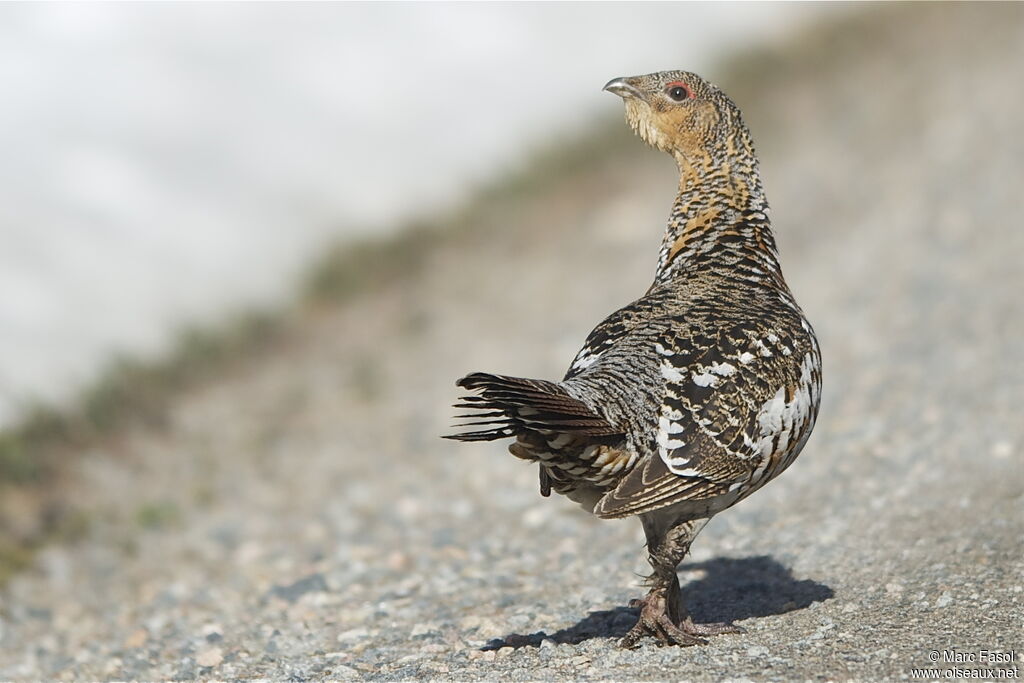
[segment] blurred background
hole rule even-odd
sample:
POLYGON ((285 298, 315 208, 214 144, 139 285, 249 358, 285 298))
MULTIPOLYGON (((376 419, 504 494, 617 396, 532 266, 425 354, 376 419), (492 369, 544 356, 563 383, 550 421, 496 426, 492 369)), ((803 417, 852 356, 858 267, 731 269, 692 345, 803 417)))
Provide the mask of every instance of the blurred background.
POLYGON ((0 4, 0 679, 383 678, 696 678, 896 679, 925 652, 943 647, 1009 649, 1018 644, 1022 594, 1024 386, 1020 208, 1024 51, 1024 5, 795 3, 325 4, 0 4), (622 120, 622 103, 600 89, 607 79, 679 67, 706 74, 739 104, 756 142, 786 278, 819 334, 826 366, 823 411, 805 453, 783 478, 707 526, 681 579, 696 590, 697 619, 742 621, 749 634, 717 640, 681 665, 669 648, 608 655, 609 638, 625 632, 644 563, 639 525, 598 523, 564 500, 538 497, 535 470, 506 455, 504 444, 453 445, 436 437, 448 431, 455 378, 473 369, 556 379, 595 323, 647 289, 678 178, 672 160, 641 145, 622 120))
POLYGON ((0 359, 0 425, 10 426, 34 404, 69 400, 95 380, 116 353, 154 358, 186 326, 211 324, 233 309, 280 304, 295 296, 297 278, 324 246, 368 232, 393 231, 410 219, 435 216, 522 164, 532 152, 578 134, 615 106, 599 89, 613 75, 649 72, 671 63, 698 70, 742 46, 778 40, 816 16, 842 10, 815 5, 639 6, 392 4, 288 5, 11 4, 0 9, 0 84, 5 98, 0 117, 0 182, 5 189, 0 216, 0 359))

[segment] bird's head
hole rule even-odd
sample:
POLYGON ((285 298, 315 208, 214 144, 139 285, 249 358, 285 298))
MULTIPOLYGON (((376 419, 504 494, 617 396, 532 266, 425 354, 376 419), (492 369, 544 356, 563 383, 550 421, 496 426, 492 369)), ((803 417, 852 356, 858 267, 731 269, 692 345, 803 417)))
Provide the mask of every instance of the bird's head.
POLYGON ((749 147, 749 138, 737 107, 723 92, 694 73, 682 71, 665 71, 640 76, 616 78, 606 84, 603 89, 624 98, 627 120, 636 133, 647 143, 674 156, 681 165, 711 161, 724 151, 735 153, 737 147, 749 147))

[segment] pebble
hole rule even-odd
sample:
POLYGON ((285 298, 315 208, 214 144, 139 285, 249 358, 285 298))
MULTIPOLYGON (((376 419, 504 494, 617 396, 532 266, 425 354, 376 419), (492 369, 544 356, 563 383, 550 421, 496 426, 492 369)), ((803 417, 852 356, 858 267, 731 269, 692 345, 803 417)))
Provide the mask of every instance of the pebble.
POLYGON ((440 653, 449 651, 451 649, 447 646, 439 643, 429 643, 420 648, 420 651, 426 653, 440 653))
POLYGON ((414 638, 428 634, 437 630, 436 625, 428 622, 424 622, 415 625, 410 632, 410 637, 414 638))
POLYGON ((337 642, 349 642, 364 639, 370 637, 370 632, 365 628, 353 628, 340 633, 336 637, 337 642))
POLYGON ((332 676, 336 676, 340 678, 356 678, 361 677, 360 671, 347 665, 338 664, 330 666, 330 673, 332 676))
POLYGON ((124 647, 127 649, 132 649, 141 648, 146 642, 148 638, 148 631, 144 628, 139 628, 132 632, 124 641, 124 647))
POLYGON ((202 667, 214 667, 219 665, 223 660, 223 653, 220 647, 214 647, 201 651, 196 658, 196 663, 202 667))

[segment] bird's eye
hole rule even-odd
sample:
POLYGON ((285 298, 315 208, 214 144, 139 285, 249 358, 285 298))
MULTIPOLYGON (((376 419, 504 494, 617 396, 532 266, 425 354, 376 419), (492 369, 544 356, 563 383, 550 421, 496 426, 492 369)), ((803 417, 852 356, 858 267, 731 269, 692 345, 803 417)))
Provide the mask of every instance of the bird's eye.
POLYGON ((666 88, 667 95, 673 100, 679 102, 689 99, 692 95, 688 87, 681 83, 671 83, 666 88))

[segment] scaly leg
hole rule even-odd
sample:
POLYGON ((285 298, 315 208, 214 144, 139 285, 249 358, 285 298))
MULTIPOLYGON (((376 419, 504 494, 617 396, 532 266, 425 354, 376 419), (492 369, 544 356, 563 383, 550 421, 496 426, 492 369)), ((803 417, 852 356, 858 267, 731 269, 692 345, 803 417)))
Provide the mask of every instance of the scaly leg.
POLYGON ((651 517, 642 518, 648 541, 649 560, 654 571, 650 578, 652 588, 645 598, 631 601, 630 606, 641 608, 639 620, 620 642, 620 646, 631 649, 637 646, 644 636, 653 636, 662 645, 688 646, 708 643, 704 636, 743 632, 742 628, 726 623, 695 624, 683 605, 676 568, 689 551, 690 544, 708 520, 693 520, 670 526, 665 525, 662 520, 651 517))

